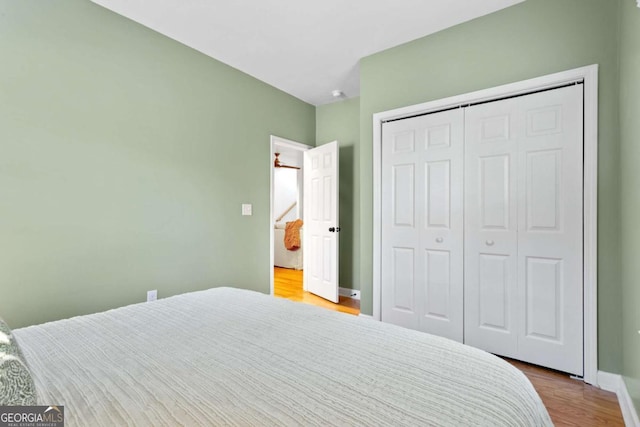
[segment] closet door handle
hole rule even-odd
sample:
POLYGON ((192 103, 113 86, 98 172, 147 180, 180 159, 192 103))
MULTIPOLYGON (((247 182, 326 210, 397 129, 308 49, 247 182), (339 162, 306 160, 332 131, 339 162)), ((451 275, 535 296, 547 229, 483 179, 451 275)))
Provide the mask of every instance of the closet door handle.
POLYGON ((495 242, 492 240, 488 240, 485 242, 487 246, 493 246, 495 242))
POLYGON ((434 240, 438 243, 442 243, 443 242, 443 238, 441 237, 439 237, 434 240))

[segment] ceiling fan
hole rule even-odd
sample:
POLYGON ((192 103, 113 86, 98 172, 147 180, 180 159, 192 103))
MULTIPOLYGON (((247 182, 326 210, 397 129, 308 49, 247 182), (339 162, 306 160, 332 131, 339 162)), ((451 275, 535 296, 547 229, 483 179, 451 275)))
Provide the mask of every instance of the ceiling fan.
POLYGON ((286 168, 300 170, 301 168, 299 167, 286 165, 281 163, 279 159, 279 157, 280 153, 275 153, 274 167, 277 168, 286 168))

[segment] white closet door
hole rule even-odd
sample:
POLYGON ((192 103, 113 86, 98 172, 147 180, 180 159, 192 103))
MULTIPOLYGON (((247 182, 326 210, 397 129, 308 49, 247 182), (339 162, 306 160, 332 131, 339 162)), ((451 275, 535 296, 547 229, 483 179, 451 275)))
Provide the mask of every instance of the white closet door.
POLYGON ((583 89, 580 84, 519 98, 523 133, 519 142, 518 177, 519 194, 518 211, 519 240, 518 247, 518 279, 519 305, 522 321, 519 326, 519 353, 522 360, 578 375, 583 375, 583 272, 582 265, 583 231, 582 211, 583 179, 583 89))
POLYGON ((465 343, 502 355, 579 375, 583 374, 582 279, 582 107, 582 85, 564 88, 470 107, 466 110, 465 183, 465 343))
POLYGON ((517 144, 519 136, 517 109, 517 98, 470 107, 465 110, 465 275, 464 295, 465 301, 465 343, 491 352, 509 357, 517 357, 517 317, 520 313, 517 301, 517 144))
POLYGON ((382 205, 382 321, 388 322, 461 341, 463 336, 463 120, 462 109, 449 111, 383 124, 382 205))

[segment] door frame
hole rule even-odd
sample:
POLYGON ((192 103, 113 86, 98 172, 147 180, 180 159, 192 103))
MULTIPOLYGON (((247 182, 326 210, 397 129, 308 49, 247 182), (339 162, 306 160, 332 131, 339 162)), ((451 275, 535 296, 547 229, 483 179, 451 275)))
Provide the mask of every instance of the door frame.
MULTIPOLYGON (((270 236, 269 240, 270 244, 270 295, 274 296, 274 265, 275 259, 274 236, 274 228, 275 224, 274 219, 274 160, 276 151, 275 149, 276 145, 285 147, 297 151, 303 152, 315 147, 273 135, 270 135, 270 150, 269 167, 270 185, 269 214, 270 236)), ((306 253, 303 250, 303 261, 306 253)), ((304 173, 303 165, 301 166, 303 173, 304 173)))
POLYGON ((373 115, 373 282, 373 318, 381 321, 381 217, 380 210, 382 199, 381 191, 382 133, 382 124, 387 121, 400 119, 480 102, 492 101, 579 82, 584 83, 584 155, 583 188, 583 261, 584 373, 584 382, 597 386, 598 358, 597 317, 597 193, 598 145, 598 64, 586 66, 513 83, 378 113, 373 115))

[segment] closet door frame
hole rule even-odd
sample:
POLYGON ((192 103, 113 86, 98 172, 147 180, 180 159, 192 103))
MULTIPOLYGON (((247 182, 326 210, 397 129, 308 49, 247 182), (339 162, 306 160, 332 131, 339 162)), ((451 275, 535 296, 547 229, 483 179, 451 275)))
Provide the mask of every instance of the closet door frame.
POLYGON ((372 317, 377 320, 381 320, 381 218, 380 211, 382 199, 381 187, 382 137, 382 124, 387 121, 401 119, 451 108, 515 96, 575 83, 584 83, 584 130, 583 221, 584 225, 583 238, 583 281, 584 339, 584 382, 597 386, 598 372, 597 303, 597 205, 598 97, 598 64, 587 66, 531 79, 415 105, 373 114, 373 267, 373 310, 372 317))

